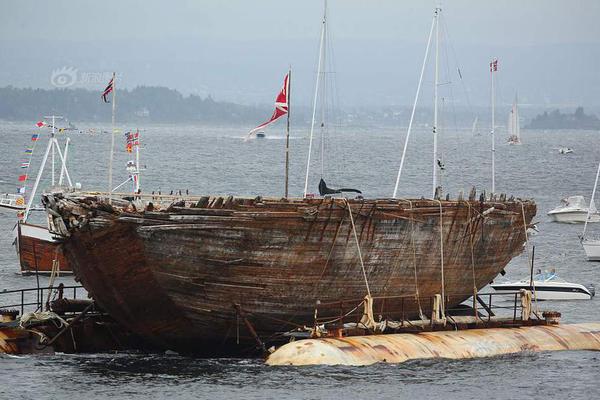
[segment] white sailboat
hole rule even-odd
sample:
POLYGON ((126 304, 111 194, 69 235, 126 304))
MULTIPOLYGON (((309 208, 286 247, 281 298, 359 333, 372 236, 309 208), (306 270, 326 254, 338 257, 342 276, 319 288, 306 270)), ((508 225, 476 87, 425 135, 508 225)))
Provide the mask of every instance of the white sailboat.
POLYGON ((592 210, 595 210, 595 205, 594 200, 600 174, 600 163, 599 163, 595 179, 595 183, 593 189, 583 230, 581 237, 581 242, 587 257, 587 261, 600 261, 600 237, 592 237, 586 236, 588 223, 594 221, 593 217, 592 210))
POLYGON ((481 134, 479 131, 479 125, 478 116, 476 116, 473 122, 472 127, 472 135, 475 136, 481 136, 481 134))
POLYGON ((518 145, 522 144, 520 136, 520 127, 518 107, 518 99, 516 94, 515 99, 513 103, 512 107, 509 113, 508 122, 508 131, 509 135, 508 139, 508 143, 512 145, 518 145))

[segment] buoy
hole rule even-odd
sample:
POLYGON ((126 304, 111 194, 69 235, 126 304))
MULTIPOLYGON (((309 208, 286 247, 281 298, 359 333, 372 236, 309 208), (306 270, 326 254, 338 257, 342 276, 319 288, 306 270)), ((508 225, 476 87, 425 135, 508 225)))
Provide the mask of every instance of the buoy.
POLYGON ((409 360, 437 358, 458 359, 478 358, 530 351, 534 352, 568 350, 600 350, 600 323, 531 326, 511 328, 493 328, 413 333, 389 334, 335 338, 305 339, 291 342, 279 348, 268 357, 266 363, 273 366, 282 365, 346 365, 353 366, 368 365, 380 362, 393 363, 401 363, 409 360))

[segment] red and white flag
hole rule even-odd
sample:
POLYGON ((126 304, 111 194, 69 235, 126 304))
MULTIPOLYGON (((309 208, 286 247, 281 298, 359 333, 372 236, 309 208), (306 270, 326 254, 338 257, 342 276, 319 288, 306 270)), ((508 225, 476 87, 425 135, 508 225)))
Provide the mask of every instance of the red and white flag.
POLYGON ((113 91, 114 87, 114 74, 106 88, 104 90, 102 96, 101 94, 102 100, 106 103, 110 103, 107 98, 108 94, 109 94, 113 91))
POLYGON ((496 72, 498 69, 498 61, 497 59, 493 59, 491 63, 490 61, 490 72, 496 72))
POLYGON ((46 123, 42 121, 40 121, 36 123, 36 126, 41 128, 42 127, 46 125, 46 123))
POLYGON ((288 111, 289 80, 289 73, 285 75, 283 87, 277 96, 275 102, 275 109, 270 119, 266 122, 262 124, 251 130, 248 134, 246 138, 247 140, 253 134, 258 131, 270 124, 282 116, 287 114, 289 110, 288 111))

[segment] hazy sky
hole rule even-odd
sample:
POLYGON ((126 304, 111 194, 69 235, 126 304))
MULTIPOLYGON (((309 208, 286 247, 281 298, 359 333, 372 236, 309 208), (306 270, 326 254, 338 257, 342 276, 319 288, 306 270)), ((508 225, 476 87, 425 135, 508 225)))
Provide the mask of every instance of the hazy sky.
MULTIPOLYGON (((75 68, 79 72, 105 72, 115 70, 123 74, 122 86, 133 87, 140 84, 169 86, 185 93, 211 94, 218 99, 250 103, 269 104, 287 66, 291 63, 295 69, 297 103, 308 104, 313 83, 323 1, 318 0, 290 1, 281 0, 231 1, 88 1, 64 0, 42 1, 23 0, 15 1, 0 0, 0 85, 50 87, 51 72, 64 67, 75 68)), ((343 102, 349 105, 374 104, 411 104, 434 6, 441 3, 448 34, 446 52, 458 58, 448 63, 460 66, 475 104, 485 105, 489 97, 487 65, 492 56, 501 58, 501 86, 507 103, 517 89, 525 102, 552 105, 599 104, 600 80, 597 66, 600 62, 600 0, 454 0, 450 1, 328 0, 329 26, 336 58, 335 68, 343 102)))
MULTIPOLYGON (((1 0, 0 33, 3 40, 46 39, 88 41, 114 39, 146 39, 188 37, 245 40, 314 38, 319 26, 315 21, 321 11, 323 1, 247 0, 124 1, 114 0, 95 1, 57 0, 50 1, 26 0, 11 1, 1 0)), ((464 43, 507 45, 521 44, 596 43, 600 42, 600 0, 455 0, 442 2, 426 1, 370 0, 329 0, 331 22, 337 38, 394 39, 399 41, 422 42, 434 5, 441 4, 452 31, 453 40, 464 43)))

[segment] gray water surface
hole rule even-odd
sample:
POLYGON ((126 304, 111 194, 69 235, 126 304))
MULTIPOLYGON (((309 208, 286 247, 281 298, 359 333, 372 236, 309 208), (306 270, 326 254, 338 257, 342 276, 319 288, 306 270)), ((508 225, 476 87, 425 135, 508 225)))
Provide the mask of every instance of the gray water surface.
MULTIPOLYGON (((478 398, 591 399, 600 398, 600 355, 592 352, 559 352, 536 354, 523 354, 475 360, 430 360, 409 362, 401 365, 376 365, 368 367, 320 367, 284 368, 267 367, 257 360, 219 359, 206 360, 167 355, 119 354, 0 357, 0 398, 51 399, 73 398, 98 399, 194 398, 305 399, 325 398, 382 399, 423 397, 453 399, 478 398)), ((523 146, 507 146, 502 132, 497 135, 496 167, 496 191, 537 200, 539 234, 531 237, 531 244, 536 246, 536 267, 555 268, 560 276, 569 281, 600 284, 600 263, 587 262, 577 237, 583 227, 549 222, 546 212, 556 206, 564 196, 580 194, 589 199, 600 154, 600 133, 585 131, 522 131, 523 146), (571 147, 576 151, 569 155, 559 155, 556 149, 561 146, 571 147)), ((284 142, 280 136, 243 142, 242 138, 249 127, 166 126, 142 126, 142 163, 147 166, 141 181, 144 192, 189 190, 191 194, 276 195, 283 194, 284 142)), ((324 177, 330 187, 355 187, 362 190, 366 197, 388 197, 392 194, 406 129, 402 128, 344 127, 333 131, 325 141, 324 177)), ((474 137, 466 130, 443 132, 440 145, 445 165, 443 184, 453 198, 462 189, 466 194, 472 187, 490 190, 490 136, 486 135, 474 137)), ((71 177, 86 188, 106 190, 108 157, 110 138, 107 134, 71 134, 72 144, 69 157, 71 177)), ((429 128, 419 128, 411 139, 399 193, 403 197, 431 196, 431 136, 429 128)), ((37 130, 33 124, 3 123, 0 127, 0 192, 14 192, 25 147, 30 144, 30 135, 37 130)), ((20 277, 11 231, 15 221, 14 211, 0 211, 0 290, 36 286, 35 277, 20 277)), ((290 194, 302 195, 308 143, 306 129, 292 130, 291 151, 290 194)), ((590 301, 541 303, 541 308, 561 311, 565 322, 600 321, 598 302, 597 298, 590 301)), ((126 179, 125 164, 128 159, 123 138, 118 135, 115 163, 115 184, 126 179)), ((506 279, 519 279, 528 275, 527 257, 524 253, 509 264, 506 279)), ((321 172, 321 141, 315 140, 309 192, 314 192, 321 172)), ((43 136, 37 145, 30 174, 35 175, 47 137, 43 136)), ((102 127, 83 123, 77 125, 83 130, 102 127)), ((590 229, 600 233, 600 223, 590 229)), ((266 134, 278 135, 277 127, 266 134)), ((73 283, 69 278, 60 278, 62 282, 73 283)), ((50 184, 47 176, 41 186, 50 184)), ((122 130, 137 128, 123 125, 122 130)))

